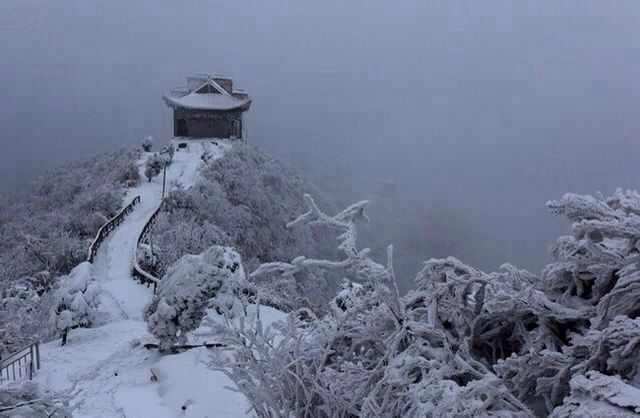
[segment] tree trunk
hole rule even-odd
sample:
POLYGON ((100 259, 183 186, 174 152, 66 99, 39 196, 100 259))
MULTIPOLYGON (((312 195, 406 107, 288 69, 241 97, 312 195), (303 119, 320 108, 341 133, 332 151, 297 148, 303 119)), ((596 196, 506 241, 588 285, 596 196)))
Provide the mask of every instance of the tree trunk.
POLYGON ((62 334, 62 342, 61 346, 63 346, 65 345, 67 341, 68 329, 65 329, 62 334))

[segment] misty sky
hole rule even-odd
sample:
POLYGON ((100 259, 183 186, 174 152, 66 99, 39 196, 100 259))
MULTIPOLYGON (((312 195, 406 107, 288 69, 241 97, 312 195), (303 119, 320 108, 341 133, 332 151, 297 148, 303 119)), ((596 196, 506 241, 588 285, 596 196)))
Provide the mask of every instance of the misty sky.
POLYGON ((567 191, 610 194, 616 187, 638 188, 640 145, 640 2, 582 1, 514 2, 501 1, 385 2, 230 1, 2 1, 0 13, 0 193, 18 191, 45 168, 89 154, 139 142, 146 133, 161 142, 169 138, 171 114, 161 101, 163 90, 183 84, 186 73, 207 72, 232 76, 237 87, 247 89, 255 100, 247 117, 248 140, 299 167, 330 170, 339 165, 349 174, 345 181, 360 185, 363 195, 354 190, 354 200, 374 190, 380 180, 396 180, 401 194, 423 201, 438 199, 455 210, 498 255, 480 268, 496 268, 497 259, 537 270, 546 261, 545 248, 567 226, 547 213, 543 203, 567 191))

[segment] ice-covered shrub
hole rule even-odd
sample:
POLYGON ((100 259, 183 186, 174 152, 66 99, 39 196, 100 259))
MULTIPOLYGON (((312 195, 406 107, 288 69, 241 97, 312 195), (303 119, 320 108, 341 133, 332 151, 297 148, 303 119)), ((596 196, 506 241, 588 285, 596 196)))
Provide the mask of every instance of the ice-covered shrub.
POLYGON ((131 161, 123 167, 118 173, 116 180, 120 183, 127 187, 134 187, 139 184, 140 180, 140 173, 138 168, 135 163, 131 161))
POLYGON ((561 323, 540 321, 541 325, 555 333, 559 338, 557 347, 538 353, 528 353, 508 359, 497 366, 500 374, 510 381, 523 399, 530 397, 524 392, 533 391, 546 402, 541 414, 551 412, 569 392, 569 381, 581 381, 578 376, 594 371, 611 376, 609 380, 623 378, 636 383, 638 376, 637 357, 635 353, 640 346, 638 335, 638 317, 640 313, 640 276, 638 269, 640 230, 640 196, 638 192, 618 189, 612 197, 607 198, 566 194, 560 200, 549 202, 548 206, 553 213, 565 215, 572 223, 573 235, 560 237, 550 249, 556 260, 545 268, 542 274, 543 289, 548 298, 569 309, 580 313, 584 319, 561 323))
POLYGON ((548 205, 554 213, 565 214, 573 223, 573 236, 560 237, 551 249, 557 260, 545 268, 540 277, 505 263, 498 272, 484 273, 453 258, 428 260, 416 278, 417 289, 399 297, 390 255, 386 269, 369 258, 366 250, 357 251, 355 220, 363 218, 364 203, 356 204, 334 217, 327 216, 308 198, 309 211, 289 226, 311 223, 328 225, 339 230, 344 259, 334 262, 298 257, 288 263, 266 263, 251 275, 271 274, 285 279, 310 267, 341 271, 347 280, 324 317, 301 320, 294 311, 288 322, 264 330, 259 323, 231 326, 228 343, 237 348, 234 365, 213 361, 234 380, 260 416, 532 416, 631 416, 638 413, 637 393, 640 386, 640 305, 638 263, 640 256, 640 194, 619 190, 610 198, 568 195, 548 205))
POLYGON ((61 336, 62 340, 62 346, 66 344, 68 334, 71 329, 81 327, 88 327, 92 325, 95 319, 96 310, 100 302, 100 287, 93 279, 91 262, 83 262, 73 269, 68 275, 59 279, 60 286, 56 291, 54 298, 54 304, 51 311, 50 320, 52 331, 55 335, 61 336))
POLYGON ((349 279, 331 303, 329 313, 320 319, 311 318, 301 321, 297 311, 289 315, 289 323, 265 329, 258 323, 241 323, 229 331, 227 342, 236 349, 233 363, 214 359, 214 363, 230 377, 247 397, 259 416, 345 417, 350 416, 454 416, 467 417, 487 415, 520 417, 531 416, 530 410, 518 400, 487 366, 474 358, 468 344, 461 344, 449 335, 437 314, 437 296, 429 291, 419 290, 400 298, 397 290, 390 248, 386 267, 368 257, 368 250, 356 249, 357 222, 365 219, 366 202, 358 202, 333 217, 324 214, 310 197, 306 196, 309 211, 287 225, 293 228, 312 223, 328 226, 340 232, 341 261, 331 261, 298 257, 289 263, 279 262, 263 264, 251 275, 258 276, 265 274, 290 276, 310 267, 340 271, 349 279))
POLYGON ((235 251, 228 247, 213 246, 198 255, 184 255, 169 269, 157 288, 157 293, 144 310, 144 317, 148 324, 148 331, 160 341, 159 350, 169 350, 173 345, 187 342, 187 333, 196 329, 200 324, 208 307, 213 307, 222 312, 232 312, 236 309, 235 296, 245 284, 244 272, 240 257, 235 251))
POLYGON ((548 206, 553 214, 564 214, 572 223, 573 235, 559 238, 551 248, 552 253, 557 261, 546 268, 543 274, 548 289, 557 300, 564 304, 584 308, 588 305, 594 308, 597 314, 593 324, 598 328, 604 328, 615 316, 623 314, 632 317, 640 316, 640 273, 637 263, 632 262, 640 251, 640 195, 634 191, 623 191, 618 189, 612 197, 606 199, 572 194, 566 194, 560 200, 549 202, 548 206))
POLYGON ((150 183, 151 179, 159 174, 165 166, 167 162, 165 158, 161 154, 155 153, 147 158, 144 173, 150 183))
POLYGON ((151 136, 149 135, 148 135, 144 137, 141 144, 142 149, 146 152, 150 152, 153 146, 153 140, 151 136))
POLYGON ((166 165, 170 165, 172 161, 175 153, 175 149, 173 145, 170 143, 163 146, 160 152, 160 155, 165 159, 166 165))

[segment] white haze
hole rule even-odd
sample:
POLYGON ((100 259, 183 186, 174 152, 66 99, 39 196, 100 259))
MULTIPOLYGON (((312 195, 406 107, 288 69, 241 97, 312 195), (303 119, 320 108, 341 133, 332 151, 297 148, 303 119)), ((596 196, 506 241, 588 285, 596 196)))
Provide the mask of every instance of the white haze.
POLYGON ((59 163, 138 142, 146 133, 163 142, 170 134, 170 113, 159 99, 164 90, 182 84, 187 73, 204 71, 228 75, 255 98, 247 120, 248 140, 301 168, 317 171, 343 167, 353 191, 349 198, 354 201, 368 196, 381 180, 394 179, 407 202, 440 202, 438 206, 451 208, 463 222, 470 238, 487 245, 482 259, 468 261, 484 269, 495 269, 500 262, 509 261, 536 271, 547 261, 546 247, 566 226, 550 216, 543 203, 567 191, 610 194, 615 187, 638 188, 640 145, 640 3, 584 1, 515 2, 497 1, 424 2, 190 1, 80 1, 30 2, 6 0, 0 7, 0 193, 24 190, 30 178, 59 163))

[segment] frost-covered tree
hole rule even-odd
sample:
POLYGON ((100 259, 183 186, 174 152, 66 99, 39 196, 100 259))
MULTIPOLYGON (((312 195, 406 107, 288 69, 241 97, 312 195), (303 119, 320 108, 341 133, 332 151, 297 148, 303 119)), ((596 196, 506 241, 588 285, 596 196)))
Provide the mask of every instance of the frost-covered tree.
POLYGON ((166 165, 170 165, 172 161, 175 153, 175 149, 171 143, 170 143, 163 146, 160 152, 160 155, 165 159, 166 165))
POLYGON ((153 300, 144 308, 144 318, 147 322, 149 332, 160 340, 159 348, 163 351, 169 350, 172 346, 187 342, 187 333, 196 329, 201 323, 207 308, 211 307, 223 312, 232 312, 238 308, 235 297, 245 286, 245 278, 240 256, 229 247, 213 246, 198 255, 186 255, 180 258, 168 271, 161 281, 153 300))
POLYGON ((547 202, 552 213, 565 215, 572 223, 573 235, 559 238, 551 248, 552 253, 557 261, 546 268, 543 274, 546 286, 555 299, 564 304, 581 308, 586 304, 594 308, 596 312, 593 325, 599 329, 604 328, 616 315, 626 315, 632 317, 640 315, 640 268, 636 262, 640 248, 640 193, 618 189, 612 197, 607 198, 567 194, 557 201, 547 202))
POLYGON ((279 262, 263 264, 252 275, 272 274, 290 276, 305 268, 338 269, 347 277, 342 289, 330 304, 329 314, 319 319, 296 312, 290 314, 288 323, 264 330, 259 322, 251 324, 242 322, 228 333, 228 343, 236 348, 234 362, 214 361, 232 379, 251 402, 259 416, 345 417, 350 416, 456 416, 467 417, 485 415, 521 417, 531 415, 530 410, 518 400, 487 366, 474 358, 467 344, 460 344, 450 336, 436 314, 436 296, 428 291, 415 291, 404 297, 398 295, 390 248, 386 267, 369 258, 367 249, 357 249, 357 222, 365 219, 365 201, 353 205, 334 216, 327 216, 307 194, 308 211, 287 226, 292 228, 308 224, 324 225, 339 231, 340 249, 344 257, 338 261, 311 259, 301 256, 288 263, 279 262))
POLYGON ((570 381, 589 382, 576 377, 594 371, 608 375, 614 380, 620 377, 633 380, 638 376, 634 351, 639 344, 636 319, 640 311, 639 285, 640 279, 637 270, 640 202, 637 192, 617 190, 614 196, 606 199, 568 194, 548 204, 553 213, 566 215, 573 224, 574 235, 559 238, 551 248, 556 261, 545 268, 540 278, 506 264, 499 273, 484 274, 455 260, 430 261, 417 283, 430 286, 432 292, 440 293, 437 307, 459 340, 469 342, 474 356, 492 369, 516 395, 539 415, 552 414, 570 392, 570 381))
POLYGON ((149 135, 148 135, 144 137, 141 144, 142 149, 146 152, 150 152, 153 146, 153 140, 151 136, 149 135))
POLYGON ((59 279, 60 285, 55 294, 54 301, 50 316, 50 322, 53 334, 61 336, 62 342, 62 346, 66 344, 69 331, 74 328, 91 326, 95 320, 96 310, 100 302, 100 287, 93 279, 91 262, 83 262, 76 267, 66 276, 59 279))
POLYGON ((147 178, 150 183, 151 179, 160 173, 167 163, 167 161, 161 154, 155 153, 147 158, 145 169, 144 173, 147 178))
POLYGON ((362 202, 333 217, 327 216, 307 197, 310 210, 289 226, 311 223, 327 225, 342 231, 340 248, 346 257, 336 262, 299 257, 288 263, 267 263, 252 273, 289 277, 310 266, 326 269, 340 269, 348 280, 333 301, 327 314, 320 318, 293 312, 288 323, 265 329, 259 323, 231 326, 227 341, 236 348, 235 364, 215 363, 233 379, 261 416, 532 416, 631 416, 639 412, 637 394, 640 389, 640 305, 638 263, 640 251, 640 194, 619 190, 610 198, 570 195, 548 204, 553 213, 564 214, 573 222, 573 236, 560 237, 551 248, 556 260, 538 276, 505 263, 498 272, 484 273, 453 258, 428 260, 416 278, 416 289, 401 297, 395 289, 391 255, 386 268, 372 261, 365 251, 355 249, 355 220, 364 218, 362 202))

